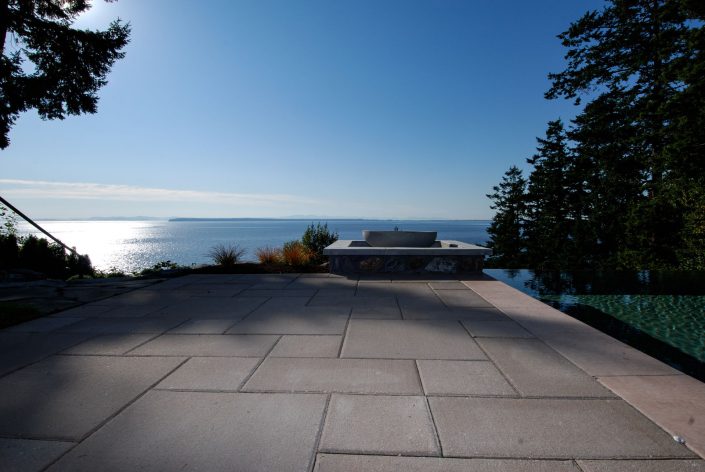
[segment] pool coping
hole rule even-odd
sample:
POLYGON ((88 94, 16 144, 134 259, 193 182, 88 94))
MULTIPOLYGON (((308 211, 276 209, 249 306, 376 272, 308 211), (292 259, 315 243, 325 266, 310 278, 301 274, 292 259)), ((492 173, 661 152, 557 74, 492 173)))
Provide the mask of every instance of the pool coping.
POLYGON ((505 314, 617 395, 673 436, 684 441, 686 446, 701 457, 705 459, 705 384, 630 346, 498 280, 479 280, 475 281, 463 281, 464 285, 473 290, 505 314))

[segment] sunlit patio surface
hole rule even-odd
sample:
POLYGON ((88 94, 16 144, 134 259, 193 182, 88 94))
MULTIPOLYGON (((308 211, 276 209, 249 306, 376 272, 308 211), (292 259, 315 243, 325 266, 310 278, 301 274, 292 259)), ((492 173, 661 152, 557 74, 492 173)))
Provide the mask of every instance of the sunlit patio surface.
POLYGON ((176 278, 0 331, 0 471, 200 470, 205 471, 431 471, 518 472, 705 471, 705 385, 495 280, 479 277, 468 280, 373 279, 307 274, 303 275, 196 275, 176 278))

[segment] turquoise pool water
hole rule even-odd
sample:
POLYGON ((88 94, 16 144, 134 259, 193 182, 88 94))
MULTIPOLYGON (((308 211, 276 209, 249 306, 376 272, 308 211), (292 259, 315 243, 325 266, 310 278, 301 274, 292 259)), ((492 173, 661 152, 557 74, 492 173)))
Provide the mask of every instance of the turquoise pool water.
POLYGON ((661 272, 628 272, 594 273, 582 272, 540 273, 528 270, 485 269, 487 274, 512 286, 654 356, 698 378, 705 379, 705 273, 661 272))

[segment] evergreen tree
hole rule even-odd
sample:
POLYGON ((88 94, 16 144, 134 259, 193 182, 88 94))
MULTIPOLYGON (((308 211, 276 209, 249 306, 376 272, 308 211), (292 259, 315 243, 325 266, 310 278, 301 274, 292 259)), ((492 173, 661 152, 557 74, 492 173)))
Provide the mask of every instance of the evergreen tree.
POLYGON ((589 212, 588 219, 595 235, 596 257, 600 263, 612 266, 637 268, 678 266, 685 263, 684 257, 691 257, 679 249, 685 246, 704 249, 701 239, 691 237, 687 228, 698 224, 702 215, 702 195, 696 190, 704 184, 705 161, 702 157, 705 150, 705 81, 703 24, 705 9, 702 2, 690 0, 612 0, 602 11, 590 11, 559 36, 566 47, 568 64, 563 72, 549 75, 553 83, 547 98, 565 97, 579 100, 586 95, 594 97, 576 120, 571 138, 577 142, 576 151, 581 162, 591 164, 593 175, 588 176, 589 212))
POLYGON ((527 197, 527 215, 525 225, 525 236, 527 248, 527 261, 530 267, 542 269, 555 269, 560 267, 573 252, 571 246, 572 215, 570 210, 571 198, 571 186, 569 180, 570 159, 565 130, 561 119, 549 122, 545 139, 538 138, 537 154, 527 160, 534 168, 529 177, 527 197))
POLYGON ((527 183, 518 167, 512 166, 504 175, 499 185, 493 187, 494 193, 486 195, 492 200, 491 208, 497 210, 488 229, 490 237, 490 246, 493 250, 493 255, 488 264, 498 267, 516 268, 525 267, 525 245, 523 237, 523 226, 526 213, 525 195, 527 183))
POLYGON ((62 119, 67 115, 78 115, 84 113, 95 113, 97 109, 97 91, 107 83, 106 77, 115 61, 124 56, 123 49, 128 42, 130 26, 115 20, 104 32, 75 29, 71 26, 78 16, 91 7, 89 0, 0 0, 0 118, 0 150, 9 146, 9 131, 21 112, 35 109, 43 119, 62 119))

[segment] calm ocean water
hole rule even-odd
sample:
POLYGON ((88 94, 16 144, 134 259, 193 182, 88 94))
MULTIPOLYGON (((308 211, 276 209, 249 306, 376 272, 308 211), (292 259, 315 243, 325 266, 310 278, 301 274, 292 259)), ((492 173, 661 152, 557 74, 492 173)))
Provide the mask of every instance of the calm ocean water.
MULTIPOLYGON (((40 225, 69 246, 75 247, 80 253, 89 255, 95 267, 102 270, 114 268, 128 272, 150 267, 158 262, 168 260, 185 265, 207 263, 211 262, 207 254, 212 247, 218 244, 236 243, 246 250, 245 259, 255 260, 255 249, 266 246, 279 247, 286 241, 299 239, 311 220, 167 221, 90 221, 38 221, 40 225)), ((375 220, 329 220, 329 229, 339 232, 341 239, 360 239, 362 229, 392 230, 396 225, 402 230, 437 231, 439 238, 484 244, 488 239, 486 231, 490 221, 480 220, 441 220, 437 221, 375 220)), ((20 224, 19 229, 22 234, 37 234, 28 224, 20 224)))

